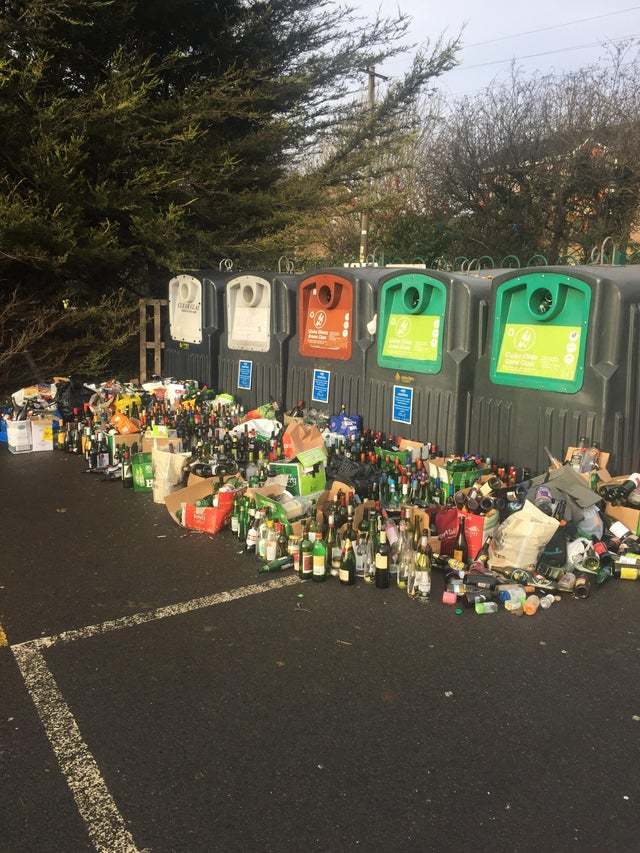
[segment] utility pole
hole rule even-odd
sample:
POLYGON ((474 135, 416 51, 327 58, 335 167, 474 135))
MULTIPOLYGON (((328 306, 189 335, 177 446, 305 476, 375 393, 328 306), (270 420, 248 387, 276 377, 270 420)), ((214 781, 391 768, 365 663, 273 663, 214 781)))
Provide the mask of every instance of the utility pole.
MULTIPOLYGON (((368 112, 371 116, 375 108, 376 96, 376 78, 387 80, 388 77, 376 73, 374 65, 367 68, 368 80, 368 112)), ((362 209, 361 214, 360 245, 360 263, 364 264, 368 255, 368 240, 369 218, 368 211, 362 209)))

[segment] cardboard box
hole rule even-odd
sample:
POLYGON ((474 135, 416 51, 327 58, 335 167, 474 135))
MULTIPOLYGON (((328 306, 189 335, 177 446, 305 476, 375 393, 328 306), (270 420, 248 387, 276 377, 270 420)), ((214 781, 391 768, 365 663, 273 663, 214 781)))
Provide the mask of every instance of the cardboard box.
POLYGON ((110 463, 113 464, 113 461, 116 445, 119 447, 123 445, 127 447, 133 452, 133 445, 137 445, 137 448, 135 452, 141 451, 142 445, 142 437, 140 433, 134 433, 125 435, 109 433, 107 437, 108 448, 109 448, 110 463))
POLYGON ((605 508, 605 515, 610 519, 621 522, 633 533, 640 533, 640 510, 622 506, 614 506, 608 503, 605 508))
POLYGON ((317 427, 300 423, 292 423, 286 429, 283 435, 282 441, 285 460, 293 460, 300 453, 318 448, 324 450, 324 439, 317 427))
MULTIPOLYGON (((608 452, 601 450, 599 454, 599 467, 597 470, 598 480, 604 482, 611 480, 611 476, 608 471, 607 468, 610 456, 608 452)), ((570 462, 572 455, 579 448, 573 447, 569 447, 565 455, 565 462, 570 462)), ((591 481, 591 472, 587 473, 583 473, 575 472, 589 485, 591 481)))
POLYGON ((410 439, 401 438, 398 444, 400 450, 411 452, 412 462, 425 458, 426 445, 420 442, 409 440, 410 439))
POLYGON ((270 464, 270 469, 277 475, 285 474, 288 478, 286 489, 294 496, 305 496, 315 492, 324 490, 326 486, 326 473, 324 464, 320 464, 314 473, 314 468, 308 470, 300 462, 276 462, 270 464))
POLYGON ((53 451, 53 440, 54 434, 53 429, 54 417, 45 417, 43 418, 34 418, 31 422, 32 446, 33 451, 53 451))
POLYGON ((153 452, 154 449, 165 450, 169 450, 172 444, 174 452, 182 452, 182 440, 177 437, 158 437, 147 431, 142 438, 142 452, 153 452))
POLYGON ((31 421, 7 421, 7 438, 8 448, 11 453, 15 454, 31 452, 32 448, 32 442, 31 421))

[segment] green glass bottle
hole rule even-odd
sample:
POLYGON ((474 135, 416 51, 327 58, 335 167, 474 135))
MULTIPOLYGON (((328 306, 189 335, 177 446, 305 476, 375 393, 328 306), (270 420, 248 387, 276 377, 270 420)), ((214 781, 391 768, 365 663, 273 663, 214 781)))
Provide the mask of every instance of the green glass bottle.
POLYGON ((317 532, 313 545, 312 572, 312 579, 316 582, 322 582, 326 581, 328 576, 327 563, 327 546, 320 532, 317 532))

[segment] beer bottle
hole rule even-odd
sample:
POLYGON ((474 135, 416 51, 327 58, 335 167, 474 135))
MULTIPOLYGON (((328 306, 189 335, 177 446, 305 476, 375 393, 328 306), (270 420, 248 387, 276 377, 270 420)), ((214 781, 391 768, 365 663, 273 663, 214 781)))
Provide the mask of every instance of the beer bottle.
POLYGON ((326 544, 323 540, 320 532, 317 532, 313 545, 312 570, 312 579, 316 582, 322 582, 326 581, 328 576, 327 567, 327 548, 326 544))
POLYGON ((388 588, 390 584, 389 565, 389 547, 386 540, 386 532, 383 528, 379 533, 379 543, 375 555, 375 584, 377 588, 388 588))
POLYGON ((351 541, 347 536, 344 543, 344 549, 339 570, 339 579, 341 584, 350 585, 354 585, 356 578, 356 570, 355 557, 351 541))

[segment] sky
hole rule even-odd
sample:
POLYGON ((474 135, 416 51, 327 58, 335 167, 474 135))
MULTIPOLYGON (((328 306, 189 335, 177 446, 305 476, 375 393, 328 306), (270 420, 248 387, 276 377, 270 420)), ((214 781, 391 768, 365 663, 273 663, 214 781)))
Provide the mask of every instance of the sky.
MULTIPOLYGON (((510 73, 510 59, 515 58, 525 73, 575 70, 594 61, 606 52, 600 43, 607 40, 615 41, 633 35, 640 37, 640 3, 632 0, 534 0, 396 0, 355 0, 362 14, 371 18, 379 4, 383 14, 394 15, 398 8, 412 16, 409 38, 412 42, 421 43, 442 33, 454 37, 464 26, 463 45, 468 45, 459 53, 460 65, 440 79, 440 88, 449 96, 471 95, 491 82, 510 73), (549 31, 526 35, 516 34, 553 26, 549 31), (497 60, 509 61, 484 67, 471 67, 497 60), (523 57, 553 50, 549 55, 530 58, 523 57), (596 20, 583 20, 607 15, 596 20), (475 45, 488 40, 490 44, 475 45)), ((406 56, 393 59, 377 70, 394 77, 406 69, 410 59, 406 56)))

